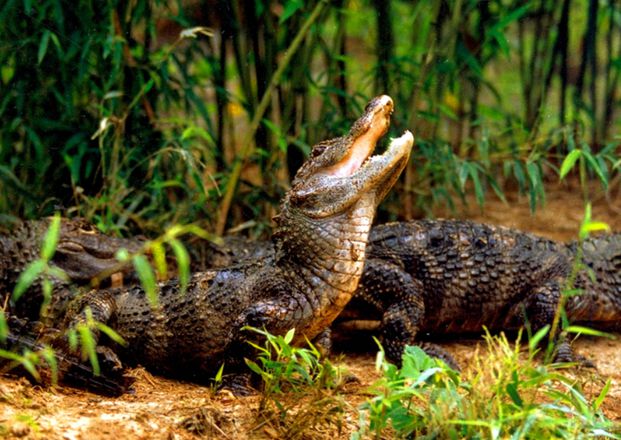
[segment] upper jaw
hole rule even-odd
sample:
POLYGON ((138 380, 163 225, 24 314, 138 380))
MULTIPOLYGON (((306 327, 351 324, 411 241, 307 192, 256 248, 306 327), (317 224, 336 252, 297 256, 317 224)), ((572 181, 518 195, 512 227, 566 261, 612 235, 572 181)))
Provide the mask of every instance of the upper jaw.
POLYGON ((413 135, 407 130, 401 137, 392 140, 386 152, 381 155, 372 156, 358 169, 351 176, 331 176, 321 175, 307 181, 303 187, 298 188, 290 194, 290 200, 310 218, 324 218, 341 214, 351 211, 356 203, 364 197, 365 203, 371 202, 373 206, 377 206, 394 184, 407 162, 413 142, 413 135))
POLYGON ((343 156, 338 162, 324 170, 323 174, 338 177, 350 176, 361 167, 364 162, 371 156, 379 139, 387 132, 390 125, 390 117, 393 111, 394 107, 392 99, 385 94, 374 99, 368 104, 364 115, 358 120, 354 124, 350 132, 349 138, 350 144, 343 156))

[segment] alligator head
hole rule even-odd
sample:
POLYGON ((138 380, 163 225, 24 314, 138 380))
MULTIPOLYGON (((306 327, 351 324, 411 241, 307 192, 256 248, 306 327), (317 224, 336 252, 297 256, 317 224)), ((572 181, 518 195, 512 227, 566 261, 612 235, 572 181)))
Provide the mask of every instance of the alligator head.
POLYGON ((305 311, 308 316, 308 327, 301 329, 306 337, 312 338, 332 321, 350 299, 357 286, 363 268, 368 234, 378 205, 394 184, 407 162, 413 142, 413 135, 408 130, 399 138, 393 139, 384 154, 371 156, 377 142, 388 130, 393 109, 393 99, 384 95, 370 101, 363 114, 354 124, 346 136, 321 142, 313 148, 310 157, 296 174, 291 188, 283 199, 280 214, 275 218, 277 226, 273 239, 275 246, 277 263, 290 278, 292 283, 297 283, 300 290, 305 292, 311 309, 305 311))
POLYGON ((81 219, 62 219, 58 242, 52 263, 62 269, 73 282, 87 282, 102 274, 109 275, 116 272, 130 271, 131 267, 121 264, 115 257, 117 252, 123 248, 134 254, 140 250, 143 243, 139 240, 132 240, 112 237, 102 234, 91 224, 81 219))
MULTIPOLYGON (((138 240, 130 240, 111 237, 101 234, 89 223, 81 219, 66 219, 61 219, 58 241, 51 263, 63 270, 72 282, 85 283, 104 272, 108 275, 128 269, 121 265, 115 257, 116 253, 119 249, 124 248, 131 252, 136 252, 141 248, 142 242, 138 240)), ((39 258, 42 243, 49 229, 50 219, 22 221, 16 223, 0 236, 0 291, 12 290, 19 275, 29 263, 39 258)))

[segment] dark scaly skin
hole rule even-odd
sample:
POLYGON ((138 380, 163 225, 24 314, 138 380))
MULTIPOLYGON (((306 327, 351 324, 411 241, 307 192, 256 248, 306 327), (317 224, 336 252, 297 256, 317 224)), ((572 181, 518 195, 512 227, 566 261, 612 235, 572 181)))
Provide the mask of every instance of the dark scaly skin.
MULTIPOLYGON (((141 241, 115 238, 101 234, 89 223, 81 219, 61 219, 57 246, 50 263, 64 271, 67 279, 52 278, 52 295, 50 303, 42 315, 43 296, 41 284, 37 279, 17 302, 9 301, 21 272, 31 263, 40 257, 42 244, 50 225, 50 218, 40 220, 20 221, 10 226, 3 226, 0 238, 0 296, 10 329, 6 341, 1 341, 2 349, 21 353, 25 349, 35 353, 43 348, 37 337, 51 330, 49 326, 57 325, 64 314, 67 306, 81 291, 78 286, 88 284, 91 280, 122 271, 128 273, 130 268, 119 263, 114 256, 122 247, 131 252, 138 252, 143 245, 141 241)), ((101 350, 104 355, 101 359, 102 369, 107 374, 94 378, 90 366, 77 362, 74 357, 57 353, 57 360, 63 381, 76 385, 84 385, 87 380, 89 388, 104 394, 118 394, 127 388, 132 380, 123 376, 115 357, 106 356, 105 350, 101 350)), ((12 369, 11 363, 4 360, 0 363, 0 371, 12 369)), ((45 378, 46 370, 40 371, 45 378)))
MULTIPOLYGON (((53 306, 62 311, 64 303, 75 295, 74 285, 87 284, 98 275, 108 272, 128 271, 129 267, 123 267, 114 256, 122 247, 132 252, 137 252, 143 244, 139 241, 115 238, 100 233, 89 223, 81 219, 63 219, 60 224, 59 235, 55 252, 51 260, 51 264, 63 270, 69 281, 53 279, 53 306)), ((0 297, 3 306, 7 303, 20 275, 26 267, 40 256, 42 244, 50 224, 50 218, 41 220, 21 221, 4 229, 0 237, 0 297)), ((16 304, 11 305, 10 312, 24 318, 34 320, 39 318, 42 295, 40 283, 36 282, 16 304)))
MULTIPOLYGON (((377 226, 370 234, 366 265, 358 292, 343 314, 343 318, 380 319, 379 329, 388 357, 395 361, 399 360, 406 344, 415 344, 418 332, 437 334, 461 334, 482 331, 483 325, 492 331, 514 330, 528 323, 533 332, 552 322, 562 290, 567 286, 577 253, 578 243, 564 244, 512 229, 460 220, 423 220, 377 226)), ((569 298, 565 308, 570 323, 586 324, 600 329, 618 329, 621 316, 621 233, 586 239, 582 245, 584 265, 593 271, 593 279, 583 270, 578 272, 574 286, 583 290, 583 294, 569 298)), ((559 339, 555 360, 562 361, 582 360, 573 354, 568 342, 559 339)), ((446 352, 431 344, 422 344, 422 349, 454 366, 455 362, 446 352)))
MULTIPOLYGON (((367 239, 376 208, 398 177, 407 162, 413 139, 409 132, 392 142, 385 154, 368 158, 377 141, 387 130, 393 102, 387 95, 372 100, 347 136, 320 143, 313 148, 311 156, 300 169, 282 202, 273 239, 275 254, 270 261, 196 273, 192 275, 186 294, 181 294, 177 280, 159 284, 159 308, 152 310, 141 287, 90 293, 73 305, 76 311, 88 305, 97 320, 106 323, 128 342, 128 349, 117 348, 122 360, 139 363, 154 371, 180 376, 207 379, 226 361, 228 366, 241 363, 249 334, 241 328, 247 325, 264 328, 275 334, 282 334, 292 328, 296 329, 296 343, 323 337, 327 328, 349 300, 356 289, 363 269, 367 239)), ((68 315, 69 326, 80 320, 82 315, 78 313, 75 317, 68 315)))
POLYGON ((261 260, 266 261, 274 257, 274 248, 271 242, 266 240, 251 240, 245 237, 237 235, 223 236, 218 243, 198 237, 188 240, 185 244, 190 254, 191 259, 190 262, 192 272, 199 272, 215 268, 230 266, 250 261, 261 260))
MULTIPOLYGON (((575 287, 582 290, 582 294, 570 297, 566 304, 566 313, 571 322, 605 330, 616 331, 621 331, 621 233, 610 234, 590 237, 582 242, 582 262, 586 269, 579 273, 575 283, 575 287)), ((567 252, 572 256, 576 254, 579 245, 578 241, 567 244, 567 252)))
MULTIPOLYGON (((372 229, 364 272, 358 291, 338 319, 336 327, 338 334, 354 332, 363 328, 379 331, 389 356, 394 362, 399 360, 405 344, 417 344, 416 336, 420 331, 436 334, 458 334, 482 332, 484 325, 492 331, 513 330, 523 325, 526 317, 534 330, 551 323, 558 301, 560 290, 565 287, 578 252, 578 243, 559 243, 519 231, 462 220, 423 220, 377 226, 372 229)), ((621 233, 587 238, 583 243, 582 263, 588 268, 577 273, 574 287, 583 291, 581 295, 569 297, 565 306, 569 322, 604 330, 621 330, 621 233)), ((226 255, 230 262, 246 261, 250 258, 268 258, 273 250, 269 242, 245 242, 239 238, 224 237, 221 255, 226 255)), ((432 344, 421 344, 426 351, 456 366, 450 355, 432 344)), ((568 361, 576 359, 567 343, 560 342, 556 359, 568 361)))
MULTIPOLYGON (((479 332, 485 326, 492 331, 515 329, 524 324, 524 315, 535 331, 552 321, 565 280, 571 269, 571 261, 563 250, 563 245, 537 236, 502 227, 485 225, 461 220, 421 220, 377 226, 371 233, 365 271, 356 296, 358 300, 375 306, 381 319, 380 332, 387 355, 391 360, 398 361, 406 344, 413 344, 418 332, 429 332, 435 334, 479 332)), ((422 347, 431 354, 453 363, 451 357, 431 345, 422 347)), ((350 308, 357 307, 354 301, 350 308)))

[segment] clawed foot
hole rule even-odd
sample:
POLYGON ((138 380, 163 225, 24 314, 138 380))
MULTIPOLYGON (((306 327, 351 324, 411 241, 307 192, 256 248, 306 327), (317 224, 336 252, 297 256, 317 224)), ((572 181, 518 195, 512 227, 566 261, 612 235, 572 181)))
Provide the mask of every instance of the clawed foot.
POLYGON ((444 349, 434 344, 428 343, 422 343, 418 345, 424 352, 430 356, 440 360, 444 362, 448 367, 457 372, 461 372, 461 369, 458 363, 450 353, 444 349))
MULTIPOLYGON (((425 342, 426 343, 418 343, 414 344, 424 351, 429 356, 443 361, 447 366, 457 372, 461 372, 461 369, 459 365, 452 355, 444 349, 434 344, 425 342)), ((398 365, 401 365, 401 357, 403 353, 403 346, 397 347, 388 345, 386 349, 387 358, 398 365)))
POLYGON ((99 374, 96 375, 91 364, 71 354, 60 354, 61 360, 59 364, 62 376, 62 381, 71 385, 87 389, 102 394, 110 396, 118 396, 130 391, 135 379, 125 374, 126 370, 116 354, 108 347, 102 346, 96 349, 99 365, 99 374))
POLYGON ((252 376, 248 373, 234 373, 223 376, 222 381, 218 387, 218 392, 229 392, 238 397, 245 397, 256 394, 257 390, 252 385, 252 376))
POLYGON ((555 363, 576 363, 578 366, 588 368, 596 368, 596 365, 590 360, 584 356, 575 353, 568 341, 562 341, 557 343, 557 345, 555 349, 554 360, 555 363))

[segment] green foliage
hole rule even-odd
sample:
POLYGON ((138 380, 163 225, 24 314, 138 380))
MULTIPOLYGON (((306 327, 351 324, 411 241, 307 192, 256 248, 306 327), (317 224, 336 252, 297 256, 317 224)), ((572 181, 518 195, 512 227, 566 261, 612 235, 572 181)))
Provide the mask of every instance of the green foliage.
POLYGON ((249 341, 250 345, 257 351, 257 361, 245 359, 247 366, 262 379, 262 397, 259 407, 258 417, 262 420, 260 425, 268 424, 283 438, 308 438, 308 433, 320 426, 335 426, 340 431, 343 414, 346 403, 338 393, 338 388, 341 382, 341 369, 332 365, 327 359, 322 359, 319 351, 308 341, 308 348, 300 348, 291 345, 294 337, 294 329, 289 330, 284 336, 271 334, 267 331, 246 326, 244 329, 257 334, 264 340, 263 345, 249 341))
POLYGON ((530 198, 533 210, 545 199, 544 176, 567 156, 560 173, 564 178, 577 162, 585 172, 580 178, 596 177, 605 188, 619 168, 618 143, 611 130, 620 115, 614 105, 621 75, 618 59, 619 5, 611 1, 593 10, 593 2, 539 0, 528 2, 433 1, 341 2, 284 0, 253 3, 230 2, 202 17, 186 2, 171 7, 159 0, 124 2, 80 0, 71 5, 49 0, 34 3, 11 0, 0 6, 0 86, 0 188, 0 212, 30 217, 48 214, 58 206, 91 219, 104 231, 136 231, 160 234, 168 224, 199 222, 207 230, 255 219, 256 233, 264 232, 274 205, 312 143, 344 132, 369 96, 387 92, 396 100, 395 132, 407 127, 417 135, 417 148, 404 183, 394 194, 405 208, 399 216, 412 217, 434 203, 452 204, 472 192, 480 205, 492 193, 502 198, 505 184, 513 182, 530 198))
POLYGON ((12 296, 13 301, 18 301, 31 285, 36 282, 40 282, 42 287, 43 297, 43 301, 41 307, 41 315, 45 316, 47 307, 51 300, 53 285, 54 280, 67 280, 66 274, 60 269, 49 263, 54 254, 58 241, 60 226, 60 217, 57 213, 53 218, 43 240, 40 257, 29 264, 20 275, 15 286, 12 296))
POLYGON ((13 361, 13 365, 9 365, 9 369, 18 365, 22 366, 32 377, 38 380, 41 379, 36 367, 39 363, 42 358, 28 349, 24 350, 23 354, 21 355, 12 351, 8 351, 0 348, 0 357, 8 360, 13 361))
MULTIPOLYGON (((41 245, 41 252, 40 257, 29 264, 20 275, 13 292, 12 300, 16 302, 23 296, 34 283, 41 283, 43 296, 40 315, 44 321, 47 314, 47 308, 52 300, 53 284, 59 281, 68 281, 67 275, 60 269, 50 263, 58 243, 61 219, 59 215, 54 215, 41 245)), ((96 339, 99 332, 103 332, 112 340, 122 345, 126 344, 121 337, 113 330, 104 324, 94 320, 91 309, 87 308, 84 312, 85 320, 68 331, 67 336, 71 350, 76 351, 79 347, 84 359, 89 360, 95 374, 99 375, 99 364, 96 352, 96 339)), ((20 365, 37 380, 41 380, 36 366, 45 364, 51 373, 52 383, 56 383, 58 376, 58 363, 55 352, 51 347, 44 345, 37 346, 33 339, 33 347, 24 349, 23 354, 0 349, 0 357, 14 362, 10 368, 20 365)), ((9 332, 4 309, 0 313, 0 340, 6 343, 9 332)))
POLYGON ((586 397, 577 381, 557 366, 540 365, 534 361, 536 344, 529 344, 528 357, 522 358, 519 339, 512 348, 504 336, 492 337, 488 334, 486 338, 489 354, 484 360, 477 356, 476 366, 461 376, 442 363, 427 356, 419 347, 407 347, 403 357, 403 365, 400 369, 384 360, 382 350, 378 356, 377 366, 383 373, 383 377, 374 384, 371 391, 375 396, 361 406, 359 431, 351 436, 353 440, 367 436, 401 438, 508 438, 517 439, 602 437, 621 438, 618 426, 604 416, 600 407, 610 388, 610 380, 592 402, 586 397))
POLYGON ((95 320, 91 309, 87 306, 83 312, 84 319, 77 323, 71 328, 67 330, 67 338, 69 343, 69 347, 72 352, 76 352, 79 348, 81 355, 83 361, 88 359, 93 369, 94 375, 100 375, 100 367, 96 349, 97 347, 98 336, 100 332, 104 333, 113 341, 121 345, 126 345, 125 341, 112 329, 106 325, 95 320))
POLYGON ((249 342, 258 352, 258 362, 246 358, 246 363, 250 369, 262 378, 264 394, 269 396, 287 391, 299 392, 306 388, 312 387, 323 388, 333 388, 338 384, 340 372, 325 359, 322 360, 320 352, 309 341, 308 348, 300 348, 291 345, 294 335, 294 329, 289 330, 284 336, 271 334, 267 331, 250 327, 246 327, 243 329, 256 333, 266 339, 263 346, 253 342, 249 342))
POLYGON ((5 311, 4 309, 0 309, 0 342, 5 343, 9 332, 5 311))

